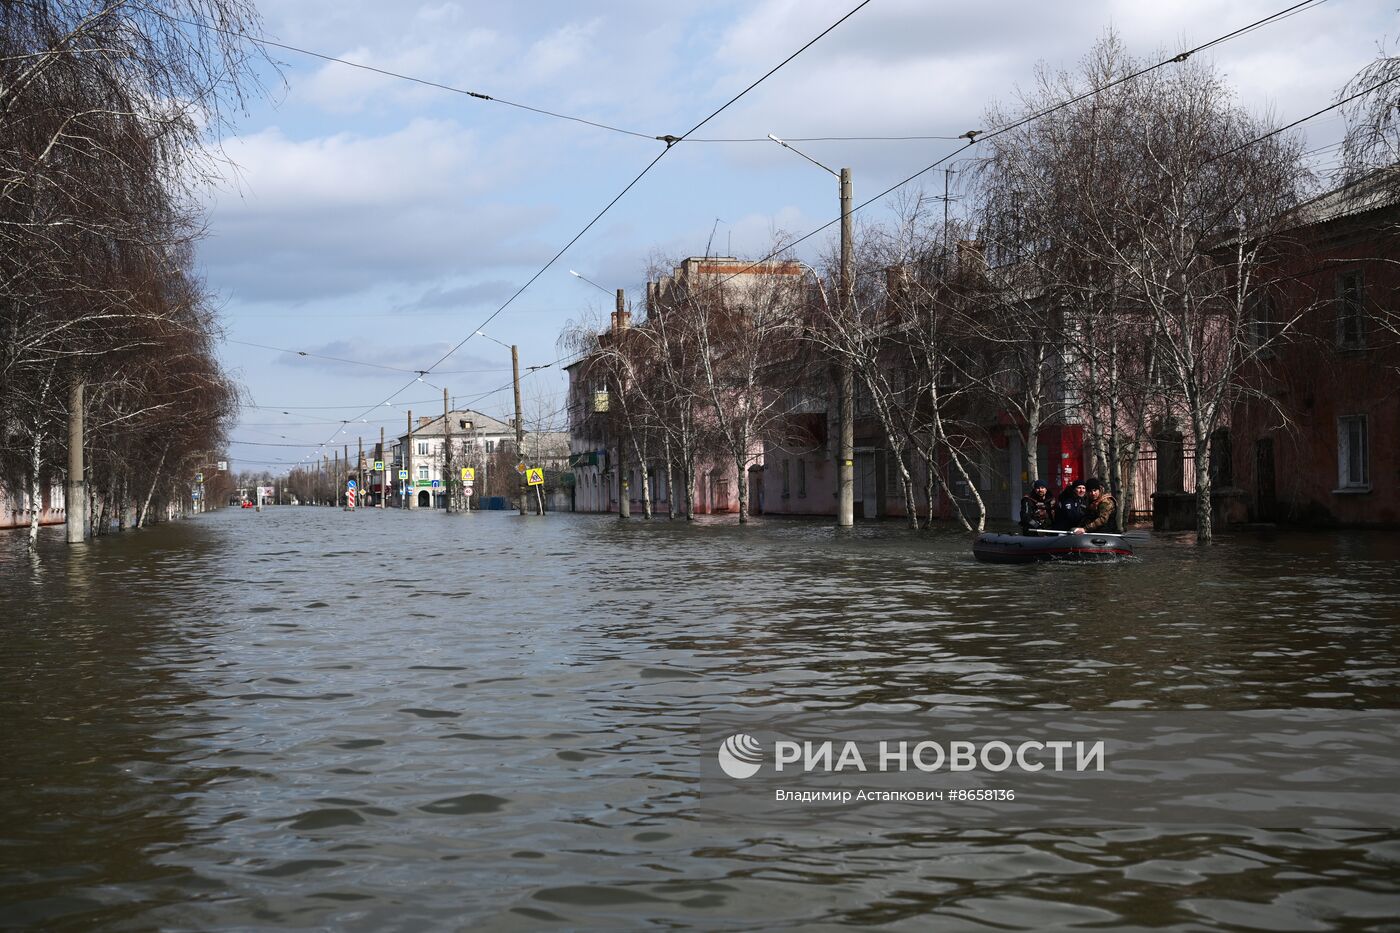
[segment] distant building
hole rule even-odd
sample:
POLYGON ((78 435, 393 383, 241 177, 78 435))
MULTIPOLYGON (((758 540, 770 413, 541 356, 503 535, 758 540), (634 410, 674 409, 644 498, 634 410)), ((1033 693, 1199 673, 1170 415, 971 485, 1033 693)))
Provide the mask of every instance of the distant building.
POLYGON ((446 424, 442 415, 419 418, 411 434, 400 435, 390 446, 388 468, 391 485, 390 505, 402 506, 406 494, 409 508, 445 508, 448 486, 456 490, 461 484, 461 468, 468 467, 475 471, 473 496, 481 496, 486 488, 490 470, 500 469, 501 454, 507 451, 512 459, 549 470, 556 476, 568 461, 568 436, 562 432, 525 432, 523 454, 516 450, 516 426, 475 410, 463 409, 450 412, 446 424), (445 472, 450 435, 451 475, 445 472), (399 470, 408 470, 407 482, 397 479, 399 470))

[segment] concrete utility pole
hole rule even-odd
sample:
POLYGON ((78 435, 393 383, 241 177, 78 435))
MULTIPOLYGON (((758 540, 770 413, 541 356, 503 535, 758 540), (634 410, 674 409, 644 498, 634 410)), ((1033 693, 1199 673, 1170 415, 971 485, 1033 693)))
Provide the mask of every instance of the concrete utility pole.
MULTIPOLYGON (((838 484, 837 527, 853 526, 854 481, 853 458, 854 437, 853 412, 854 378, 850 360, 844 358, 839 365, 838 396, 840 420, 840 435, 837 476, 838 484)), ((838 288, 839 313, 843 321, 849 321, 853 312, 852 301, 854 276, 851 209, 852 197, 851 170, 843 167, 840 171, 840 207, 841 215, 840 238, 840 278, 838 288)))
MULTIPOLYGON (((66 539, 69 544, 85 542, 87 509, 83 442, 84 438, 84 382, 75 380, 70 387, 69 400, 69 429, 68 466, 65 490, 66 539)), ((31 508, 39 509, 42 503, 31 503, 31 508)))
POLYGON ((341 478, 341 483, 340 485, 341 493, 345 498, 345 509, 349 507, 349 501, 348 491, 345 490, 346 482, 349 478, 350 473, 348 455, 348 443, 343 446, 343 452, 344 474, 341 478))
POLYGON ((357 492, 357 506, 361 506, 363 499, 368 493, 367 485, 364 480, 364 468, 363 439, 361 435, 357 437, 358 448, 356 468, 357 492))
POLYGON ((404 468, 408 473, 408 477, 404 481, 403 491, 404 499, 403 508, 412 509, 416 508, 416 493, 412 491, 413 475, 411 464, 411 455, 413 439, 413 416, 410 408, 407 413, 407 432, 403 446, 404 468))
MULTIPOLYGON (((618 495, 619 499, 619 521, 626 521, 630 519, 630 475, 627 439, 622 437, 620 433, 617 442, 618 495)), ((615 312, 613 316, 614 330, 620 332, 625 310, 625 300, 624 289, 618 288, 615 294, 615 312)), ((619 384, 614 387, 620 397, 624 388, 619 384)), ((621 339, 618 333, 614 339, 621 339)), ((613 403, 610 399, 610 411, 613 403)))
POLYGON ((450 410, 448 389, 444 386, 443 393, 444 447, 443 451, 443 481, 445 513, 449 515, 452 511, 452 437, 450 423, 450 410))
POLYGON ((340 494, 340 475, 339 452, 333 451, 333 467, 331 480, 333 489, 334 500, 333 503, 335 507, 340 507, 341 503, 340 494))
MULTIPOLYGON (((514 388, 516 448, 518 462, 524 463, 523 434, 523 415, 518 361, 518 350, 517 345, 511 344, 511 350, 514 388)), ((519 477, 519 514, 524 517, 527 513, 527 487, 526 476, 522 471, 519 477)))
POLYGON ((388 468, 387 451, 385 445, 385 430, 381 424, 379 448, 378 452, 381 465, 380 476, 380 493, 377 507, 382 510, 386 508, 387 488, 387 474, 388 468))

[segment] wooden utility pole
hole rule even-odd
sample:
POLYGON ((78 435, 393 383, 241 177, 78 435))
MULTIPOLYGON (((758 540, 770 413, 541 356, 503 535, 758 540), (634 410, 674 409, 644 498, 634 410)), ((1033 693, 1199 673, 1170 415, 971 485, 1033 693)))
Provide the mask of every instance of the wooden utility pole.
MULTIPOLYGON (((70 386, 69 399, 69 426, 68 467, 65 488, 66 539, 68 543, 84 543, 86 535, 86 521, 87 509, 83 442, 84 438, 84 383, 76 379, 70 386)), ((42 509, 42 501, 31 503, 31 509, 42 509)))
POLYGON ((379 447, 379 459, 381 464, 380 477, 380 492, 377 507, 382 510, 386 508, 387 488, 387 473, 389 465, 387 458, 387 451, 385 447, 385 430, 381 424, 379 447))
POLYGON ((343 454, 344 474, 341 478, 340 485, 341 494, 345 496, 345 506, 347 509, 349 505, 348 498, 348 493, 345 489, 350 472, 349 468, 348 451, 348 443, 343 446, 343 454))
POLYGON ((411 460, 413 437, 413 416, 410 408, 407 413, 407 431, 403 447, 404 467, 408 474, 403 487, 403 508, 412 509, 416 508, 416 493, 412 491, 413 475, 411 460))
MULTIPOLYGON (((523 414, 518 359, 518 347, 512 343, 511 349, 514 391, 515 415, 516 450, 518 463, 524 463, 523 432, 523 414)), ((527 513, 527 489, 526 474, 522 471, 519 475, 519 488, 518 492, 519 514, 524 517, 527 513)))
POLYGON ((449 515, 452 511, 452 438, 450 422, 449 390, 444 386, 443 393, 443 419, 444 423, 443 470, 443 482, 445 513, 449 515))
MULTIPOLYGON (((840 420, 840 433, 837 472, 838 484, 837 527, 853 526, 854 480, 853 458, 854 437, 853 414, 854 377, 851 363, 848 357, 843 357, 838 366, 838 400, 840 420)), ((839 316, 843 327, 850 326, 853 311, 852 300, 854 277, 851 210, 852 196, 851 170, 843 167, 840 171, 840 206, 841 216, 840 239, 840 276, 838 290, 839 316)))
POLYGON ((364 477, 365 472, 364 467, 363 440, 362 436, 357 436, 358 447, 356 468, 357 496, 357 506, 360 505, 363 499, 368 493, 364 477))

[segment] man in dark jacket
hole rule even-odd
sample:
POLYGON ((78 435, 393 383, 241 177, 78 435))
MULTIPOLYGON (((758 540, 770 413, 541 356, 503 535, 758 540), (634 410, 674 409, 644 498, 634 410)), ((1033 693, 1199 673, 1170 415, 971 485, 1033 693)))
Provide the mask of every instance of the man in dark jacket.
POLYGON ((1022 497, 1020 505, 1020 524, 1023 534, 1029 534, 1034 530, 1050 528, 1053 523, 1056 509, 1054 500, 1049 493, 1048 484, 1043 480, 1038 479, 1032 484, 1031 491, 1022 497))
POLYGON ((1053 527, 1058 530, 1068 531, 1079 526, 1086 520, 1089 507, 1085 480, 1076 480, 1061 493, 1053 527))
POLYGON ((1087 520, 1079 527, 1072 529, 1072 533, 1079 534, 1097 531, 1105 532, 1110 529, 1117 503, 1099 479, 1095 478, 1087 481, 1085 485, 1088 495, 1089 506, 1087 520))

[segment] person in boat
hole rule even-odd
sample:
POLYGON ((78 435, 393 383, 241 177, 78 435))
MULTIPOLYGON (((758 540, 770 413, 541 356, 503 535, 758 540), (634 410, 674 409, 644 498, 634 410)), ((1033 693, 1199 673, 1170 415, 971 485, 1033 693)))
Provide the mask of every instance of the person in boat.
POLYGON ((1057 505, 1049 492, 1048 484, 1043 480, 1038 479, 1032 484, 1031 491, 1022 497, 1020 505, 1020 526, 1023 534, 1030 534, 1036 530, 1052 528, 1057 505))
POLYGON ((1073 534, 1082 534, 1097 531, 1105 532, 1112 527, 1112 521, 1116 508, 1116 502, 1111 494, 1099 479, 1093 478, 1084 483, 1088 496, 1088 511, 1087 520, 1071 530, 1073 534))
POLYGON ((1061 493, 1054 521, 1052 527, 1057 530, 1068 531, 1080 526, 1088 519, 1089 505, 1086 482, 1079 478, 1072 483, 1061 493))

